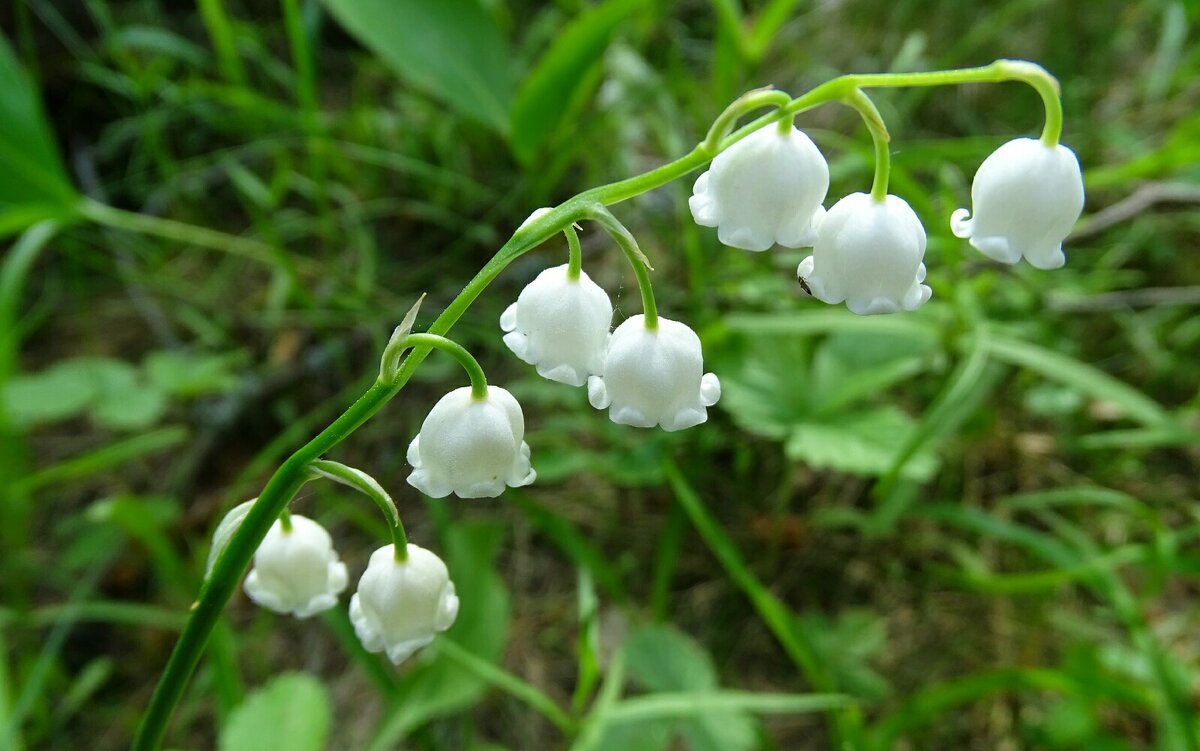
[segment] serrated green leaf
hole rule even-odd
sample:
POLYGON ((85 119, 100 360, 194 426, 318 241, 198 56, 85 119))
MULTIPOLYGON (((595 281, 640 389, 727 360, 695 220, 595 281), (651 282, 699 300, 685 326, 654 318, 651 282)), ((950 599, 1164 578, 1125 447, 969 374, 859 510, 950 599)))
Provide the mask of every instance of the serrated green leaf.
POLYGON ((649 691, 665 692, 670 691, 706 690, 717 687, 717 676, 710 656, 696 641, 673 626, 665 625, 657 625, 635 629, 622 644, 630 676, 649 691))
MULTIPOLYGON (((716 690, 718 683, 711 657, 695 640, 672 626, 661 625, 637 629, 622 644, 630 676, 650 692, 709 694, 716 690)), ((723 711, 712 710, 681 721, 678 727, 691 751, 734 751, 752 748, 755 740, 754 720, 742 711, 723 711)))
MULTIPOLYGON (((815 419, 793 426, 783 448, 789 458, 805 462, 815 467, 831 469, 842 472, 874 476, 883 474, 893 467, 898 454, 914 427, 913 420, 895 407, 883 407, 871 410, 831 416, 819 421, 815 419)), ((926 449, 920 449, 903 465, 902 476, 920 482, 930 478, 939 464, 936 455, 926 449)))
POLYGON ((749 343, 747 351, 739 359, 738 369, 722 373, 722 408, 730 414, 739 427, 755 434, 777 439, 785 439, 794 424, 804 421, 812 414, 814 407, 808 381, 810 358, 813 347, 809 340, 799 337, 756 337, 749 343))
POLYGON ((563 29, 521 85, 513 102, 511 116, 511 143, 516 156, 526 164, 530 163, 553 135, 566 114, 569 106, 581 97, 583 87, 595 84, 595 77, 588 73, 598 67, 615 31, 626 18, 642 4, 639 0, 608 0, 583 12, 563 29))
POLYGON ((460 112, 504 134, 509 129, 509 109, 512 98, 512 74, 508 45, 495 21, 477 0, 322 0, 329 11, 346 30, 403 78, 433 95, 460 112))
POLYGON ((290 673, 276 677, 263 687, 250 693, 244 702, 234 710, 220 735, 218 746, 220 751, 323 751, 330 727, 331 713, 327 692, 323 684, 314 677, 300 673, 290 673))
POLYGON ((804 638, 814 645, 823 663, 828 665, 834 677, 834 685, 854 696, 875 700, 885 698, 890 691, 888 681, 873 669, 869 663, 883 652, 887 642, 886 624, 884 620, 870 610, 852 609, 837 614, 836 618, 830 619, 817 612, 807 613, 797 619, 794 626, 803 632, 804 638))

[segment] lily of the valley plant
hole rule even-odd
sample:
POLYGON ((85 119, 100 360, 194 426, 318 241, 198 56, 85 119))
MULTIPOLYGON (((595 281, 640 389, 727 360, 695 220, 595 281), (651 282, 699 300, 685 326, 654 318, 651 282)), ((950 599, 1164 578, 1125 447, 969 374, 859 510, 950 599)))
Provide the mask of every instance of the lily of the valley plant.
POLYGON ((891 314, 918 309, 936 292, 926 282, 926 230, 904 196, 889 193, 889 134, 867 91, 882 88, 1018 81, 1031 85, 1045 102, 1046 120, 1040 139, 1018 138, 999 147, 978 169, 971 191, 972 207, 956 211, 950 221, 953 233, 996 261, 1053 269, 1066 262, 1061 245, 1083 208, 1083 183, 1076 155, 1060 143, 1062 116, 1057 83, 1043 68, 1029 62, 1001 60, 982 67, 922 73, 846 75, 794 98, 778 90, 756 90, 731 103, 692 152, 644 174, 585 191, 557 206, 536 210, 423 333, 412 333, 415 306, 383 352, 378 380, 334 422, 285 461, 255 500, 236 507, 217 529, 208 575, 144 717, 134 747, 139 751, 155 749, 218 618, 253 560, 244 588, 251 599, 272 611, 304 618, 336 606, 351 577, 320 524, 287 511, 298 490, 309 481, 325 478, 351 486, 376 503, 389 522, 392 540, 374 552, 345 608, 363 646, 399 664, 453 625, 459 605, 451 573, 436 552, 408 543, 397 507, 388 493, 366 473, 323 457, 399 392, 433 349, 442 350, 462 364, 468 380, 438 400, 408 447, 409 485, 430 497, 491 498, 536 481, 536 452, 526 443, 524 411, 509 391, 489 383, 475 358, 446 335, 479 295, 513 260, 563 232, 568 244, 567 264, 550 266, 526 287, 499 320, 506 346, 540 375, 565 387, 586 388, 590 403, 620 425, 678 431, 703 424, 722 393, 718 376, 705 371, 701 339, 686 322, 659 315, 650 279, 651 264, 630 232, 607 208, 701 169, 689 204, 696 223, 715 228, 722 244, 762 252, 776 245, 813 248, 797 269, 799 286, 819 302, 846 305, 854 314, 891 314), (874 142, 874 181, 824 207, 830 185, 829 167, 817 144, 795 125, 795 117, 825 103, 840 103, 859 111, 874 142), (644 308, 615 327, 609 295, 582 270, 578 223, 596 224, 628 258, 644 308), (761 108, 769 111, 735 130, 740 118, 761 108))

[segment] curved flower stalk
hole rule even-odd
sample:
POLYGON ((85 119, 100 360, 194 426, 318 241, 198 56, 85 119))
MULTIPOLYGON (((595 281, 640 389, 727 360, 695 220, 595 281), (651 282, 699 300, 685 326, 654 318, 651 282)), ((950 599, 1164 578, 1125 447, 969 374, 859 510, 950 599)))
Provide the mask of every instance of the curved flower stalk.
POLYGON ((589 375, 600 373, 612 321, 613 309, 607 293, 584 272, 577 270, 573 277, 570 264, 546 269, 522 290, 517 300, 506 309, 500 319, 500 326, 506 333, 503 340, 510 350, 525 362, 535 366, 539 375, 550 380, 573 386, 583 386, 589 375))
MULTIPOLYGON (((862 89, 1011 81, 1021 81, 1037 88, 1047 112, 1042 142, 1056 145, 1063 122, 1054 79, 1036 64, 1003 60, 982 67, 930 72, 850 75, 833 79, 794 99, 779 91, 757 92, 736 101, 716 120, 703 141, 685 155, 645 173, 582 192, 559 205, 529 218, 432 322, 426 334, 408 334, 415 315, 401 325, 385 351, 378 380, 337 419, 284 461, 243 516, 214 562, 151 699, 133 744, 134 751, 153 751, 160 746, 170 716, 180 700, 211 633, 261 543, 309 475, 312 465, 377 412, 404 387, 431 350, 457 347, 443 338, 485 289, 512 261, 583 218, 592 218, 604 224, 631 257, 644 259, 633 240, 604 209, 686 176, 754 134, 827 102, 849 102, 862 89), (738 118, 763 105, 777 109, 733 130, 738 118)), ((589 382, 589 397, 628 417, 676 429, 705 420, 707 408, 719 398, 719 381, 704 374, 698 340, 684 324, 657 318, 646 279, 646 264, 634 266, 643 295, 644 315, 632 318, 614 332, 596 388, 589 382), (672 379, 669 386, 652 380, 635 386, 640 376, 622 371, 639 356, 672 379)), ((376 585, 365 575, 356 600, 365 639, 401 658, 453 619, 452 590, 447 586, 421 601, 427 609, 403 610, 424 613, 411 630, 384 616, 386 604, 404 600, 400 595, 375 597, 376 585)), ((504 439, 480 454, 488 459, 511 458, 513 465, 497 460, 486 479, 493 483, 503 476, 533 480, 532 468, 522 475, 523 425, 518 409, 488 387, 473 357, 459 357, 473 377, 467 405, 457 402, 448 411, 460 417, 482 402, 492 410, 482 422, 504 439)), ((445 473, 444 483, 453 484, 451 464, 441 452, 426 453, 437 441, 425 439, 441 432, 451 445, 470 436, 448 419, 415 442, 413 456, 433 487, 437 471, 445 473)), ((106 218, 85 211, 87 218, 117 227, 179 240, 177 225, 109 213, 106 218)), ((918 288, 921 248, 914 235, 904 247, 913 276, 903 296, 891 287, 873 297, 908 305, 910 290, 918 288)), ((884 199, 887 149, 880 122, 868 121, 877 144, 875 199, 884 199)), ((381 581, 396 581, 395 566, 412 566, 400 551, 387 549, 388 571, 371 562, 381 581)), ((852 293, 862 298, 861 289, 829 270, 829 287, 840 279, 848 300, 852 293)), ((826 273, 817 257, 823 255, 819 237, 811 276, 824 281, 826 273)), ((827 216, 818 227, 821 236, 833 228, 827 216)), ((412 580, 443 581, 441 573, 412 580)), ((381 593, 407 590, 378 584, 381 593)), ((404 540, 398 523, 393 534, 404 540)))
POLYGON ((776 243, 791 248, 811 245, 816 236, 816 228, 824 214, 822 204, 829 187, 829 170, 825 159, 811 139, 801 130, 789 126, 785 129, 769 127, 759 130, 718 155, 707 170, 695 182, 689 204, 694 220, 702 226, 717 227, 719 240, 726 245, 753 251, 765 251, 776 243))
POLYGON ((530 464, 530 448, 524 440, 524 420, 522 410, 514 397, 503 388, 487 386, 486 394, 480 398, 469 386, 456 389, 441 398, 427 416, 418 435, 411 441, 406 458, 414 469, 407 479, 408 483, 427 495, 439 499, 452 493, 462 498, 497 497, 508 487, 519 487, 531 484, 537 477, 530 464))
POLYGON ((801 262, 796 275, 816 299, 833 304, 844 302, 852 312, 862 315, 889 313, 917 308, 931 297, 931 288, 923 284, 926 274, 923 258, 926 246, 926 234, 919 220, 906 201, 890 194, 881 202, 864 193, 856 193, 843 198, 831 209, 822 223, 813 254, 801 262))
POLYGON ((975 175, 971 191, 974 217, 968 209, 960 208, 953 213, 950 222, 953 233, 992 259, 1014 265, 1023 257, 1035 268, 1047 270, 1062 267, 1065 262, 1062 244, 1081 214, 1084 203, 1084 188, 1079 161, 1072 150, 1060 144, 1050 144, 1031 138, 1018 138, 1004 144, 986 158, 975 175))
POLYGON ((445 564, 436 554, 409 542, 406 558, 398 558, 393 545, 384 546, 374 552, 350 602, 349 613, 356 634, 368 652, 385 652, 393 664, 399 665, 415 652, 432 642, 437 633, 447 630, 455 621, 459 607, 459 600, 445 564))
POLYGON ((719 379, 712 373, 704 373, 700 339, 691 328, 682 323, 661 317, 657 318, 657 327, 648 327, 644 315, 636 315, 623 322, 613 333, 605 359, 603 375, 590 377, 588 384, 589 402, 598 409, 609 409, 610 419, 619 424, 646 428, 659 426, 668 431, 678 431, 707 421, 707 409, 719 400, 721 392, 719 379))
POLYGON ((278 520, 272 526, 254 556, 254 567, 246 577, 244 588, 247 595, 260 606, 279 613, 291 614, 302 620, 336 606, 338 595, 348 587, 348 571, 333 549, 331 536, 320 524, 304 516, 292 515, 288 521, 278 520))

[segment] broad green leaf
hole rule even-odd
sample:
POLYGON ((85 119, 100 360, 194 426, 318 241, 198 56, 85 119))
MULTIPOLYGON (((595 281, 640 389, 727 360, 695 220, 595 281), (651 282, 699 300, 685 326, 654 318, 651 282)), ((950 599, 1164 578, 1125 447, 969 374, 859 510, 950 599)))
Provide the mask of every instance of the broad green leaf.
POLYGON ((78 358, 63 365, 77 368, 81 374, 92 382, 96 391, 91 408, 91 417, 100 425, 115 429, 137 429, 150 426, 161 417, 167 405, 166 393, 150 384, 145 383, 137 369, 123 361, 106 358, 78 358))
POLYGON ((837 614, 836 618, 830 619, 815 611, 799 616, 794 625, 814 647, 832 674, 836 687, 856 697, 874 700, 884 699, 891 690, 887 680, 874 670, 870 663, 882 654, 887 644, 886 622, 870 610, 852 609, 837 614))
POLYGON ((103 392, 91 411, 92 418, 98 425, 117 430, 136 430, 152 426, 161 419, 168 405, 167 395, 163 391, 139 382, 124 385, 120 388, 103 392))
POLYGON ((596 77, 590 73, 601 65, 604 53, 615 31, 628 16, 643 4, 638 0, 608 0, 583 12, 563 29, 521 85, 513 102, 511 116, 511 141, 514 152, 523 163, 530 163, 555 133, 571 105, 586 93, 584 87, 595 85, 596 77))
POLYGON ((605 725, 600 736, 591 747, 591 751, 665 751, 671 747, 674 733, 674 721, 661 719, 636 720, 605 725))
POLYGON ((16 426, 25 428, 71 418, 84 412, 97 396, 97 389, 91 380, 78 369, 59 365, 47 369, 41 372, 14 376, 6 382, 0 395, 3 399, 4 411, 10 421, 16 426))
POLYGON ((654 625, 640 628, 632 632, 623 643, 629 675, 647 690, 655 692, 708 690, 717 687, 717 675, 710 656, 694 639, 671 625, 654 625))
POLYGON ((149 381, 163 391, 182 397, 192 397, 208 393, 231 391, 238 386, 238 377, 231 369, 231 358, 226 355, 193 353, 176 351, 158 351, 148 354, 143 365, 149 381))
MULTIPOLYGON (((913 420, 895 407, 882 407, 872 410, 841 414, 794 425, 783 447, 790 458, 803 461, 815 467, 862 475, 882 475, 892 468, 914 427, 913 420)), ((917 481, 929 480, 938 465, 937 456, 924 446, 912 454, 901 469, 902 476, 917 481)))
POLYGON ((5 412, 14 425, 26 427, 68 419, 87 411, 99 425, 115 429, 135 429, 147 427, 161 418, 167 403, 166 394, 152 384, 146 384, 137 369, 123 361, 98 357, 82 357, 61 362, 39 373, 16 376, 5 383, 2 394, 5 412))
POLYGON ((777 439, 784 439, 794 425, 809 418, 815 409, 809 383, 810 359, 814 344, 802 337, 764 337, 752 338, 747 349, 736 358, 736 366, 722 371, 722 407, 742 429, 755 434, 777 439))
MULTIPOLYGON (((709 695, 717 689, 717 676, 711 658, 698 643, 674 627, 662 625, 639 629, 630 635, 623 645, 630 676, 649 691, 659 693, 679 692, 709 695)), ((680 723, 679 730, 691 751, 734 751, 752 748, 755 740, 754 720, 739 710, 723 711, 714 709, 692 715, 680 723)))
POLYGON ((401 77, 437 97, 466 116, 473 118, 503 134, 508 133, 510 104, 512 97, 512 71, 508 45, 494 19, 477 0, 322 0, 332 15, 360 42, 377 55, 401 77))
POLYGON ((4 36, 0 33, 0 235, 21 230, 42 219, 68 216, 77 197, 59 154, 34 84, 26 74, 4 36))
POLYGON ((250 693, 245 700, 231 715, 226 725, 221 731, 218 745, 219 751, 323 751, 331 724, 331 711, 326 688, 317 678, 301 673, 289 673, 274 678, 265 686, 250 693))

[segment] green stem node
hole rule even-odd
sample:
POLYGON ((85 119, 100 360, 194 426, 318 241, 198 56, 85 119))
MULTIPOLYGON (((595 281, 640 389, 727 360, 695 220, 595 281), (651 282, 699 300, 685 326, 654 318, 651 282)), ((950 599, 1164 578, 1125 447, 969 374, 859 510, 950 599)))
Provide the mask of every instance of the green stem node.
POLYGON ((438 334, 426 333, 410 333, 392 341, 388 345, 382 358, 381 381, 388 381, 387 374, 398 372, 401 358, 405 350, 421 345, 444 351, 454 356, 467 372, 471 383, 472 397, 478 400, 486 399, 488 392, 486 377, 480 365, 470 352, 456 342, 438 334))

